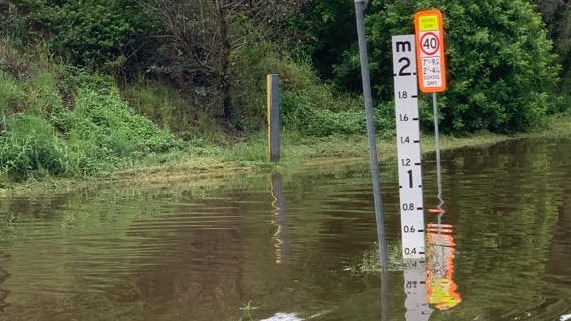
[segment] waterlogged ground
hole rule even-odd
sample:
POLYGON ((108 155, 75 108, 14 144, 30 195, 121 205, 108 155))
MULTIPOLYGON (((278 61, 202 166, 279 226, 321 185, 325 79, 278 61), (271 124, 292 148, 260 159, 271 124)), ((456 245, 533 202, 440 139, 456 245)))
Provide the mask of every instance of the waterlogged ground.
MULTIPOLYGON (((485 149, 469 149, 443 153, 443 191, 446 213, 439 218, 427 213, 428 230, 427 235, 433 246, 426 262, 414 268, 394 268, 384 274, 350 272, 362 268, 362 258, 376 238, 369 164, 314 168, 303 172, 268 175, 233 176, 215 186, 190 187, 186 183, 97 190, 30 198, 26 197, 0 199, 0 320, 20 321, 91 320, 205 320, 407 320, 568 320, 571 316, 571 140, 526 140, 504 143, 485 149)), ((384 210, 391 260, 398 261, 400 226, 396 164, 383 164, 381 169, 384 210)), ((434 157, 426 157, 423 165, 425 208, 437 206, 434 157)))

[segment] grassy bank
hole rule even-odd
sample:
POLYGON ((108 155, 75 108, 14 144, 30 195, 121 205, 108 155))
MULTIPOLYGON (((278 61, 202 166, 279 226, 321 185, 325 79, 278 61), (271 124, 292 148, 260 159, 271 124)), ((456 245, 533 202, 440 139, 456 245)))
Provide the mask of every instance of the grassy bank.
MULTIPOLYGON (((367 135, 334 135, 318 138, 304 137, 299 134, 284 133, 282 143, 282 160, 278 165, 267 161, 266 137, 262 132, 246 141, 227 148, 208 146, 198 150, 182 150, 146 158, 124 170, 111 171, 80 179, 49 178, 38 181, 5 184, 0 187, 0 196, 62 192, 80 189, 102 187, 108 185, 131 185, 183 183, 195 185, 214 184, 234 174, 277 171, 293 171, 330 164, 365 163, 370 159, 367 135)), ((440 136, 441 151, 466 147, 485 147, 502 141, 529 137, 542 138, 560 138, 571 137, 571 116, 550 117, 548 126, 529 133, 512 135, 501 135, 489 133, 479 133, 465 137, 440 136)), ((391 137, 377 137, 377 149, 380 162, 388 162, 396 157, 396 145, 391 137)), ((423 134, 421 141, 423 153, 432 153, 435 149, 433 134, 423 134)))
MULTIPOLYGON (((161 182, 173 180, 206 180, 216 177, 230 175, 234 173, 269 171, 293 171, 305 168, 337 163, 369 162, 369 145, 366 135, 333 135, 325 137, 304 137, 297 133, 285 133, 282 138, 282 158, 279 164, 274 164, 268 161, 266 136, 262 133, 247 141, 226 149, 211 150, 209 154, 197 155, 191 155, 181 152, 169 155, 165 158, 136 166, 128 170, 108 174, 102 177, 111 182, 133 183, 138 184, 142 182, 161 182)), ((440 137, 440 147, 442 151, 466 147, 483 147, 507 140, 531 137, 558 138, 571 137, 571 116, 551 118, 547 127, 528 133, 509 135, 500 135, 487 132, 483 132, 464 137, 457 137, 445 135, 440 137)), ((377 150, 380 162, 389 161, 396 157, 396 145, 393 138, 387 137, 377 137, 377 150)), ((433 134, 423 134, 421 141, 422 153, 430 153, 435 151, 435 138, 433 134)))

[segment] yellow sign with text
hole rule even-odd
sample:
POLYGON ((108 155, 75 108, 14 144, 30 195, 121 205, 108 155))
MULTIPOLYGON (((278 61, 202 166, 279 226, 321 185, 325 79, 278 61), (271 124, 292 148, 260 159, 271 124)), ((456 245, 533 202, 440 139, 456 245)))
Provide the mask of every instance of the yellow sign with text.
POLYGON ((418 23, 420 32, 421 31, 429 31, 438 30, 438 17, 436 14, 434 15, 419 16, 419 21, 418 23))

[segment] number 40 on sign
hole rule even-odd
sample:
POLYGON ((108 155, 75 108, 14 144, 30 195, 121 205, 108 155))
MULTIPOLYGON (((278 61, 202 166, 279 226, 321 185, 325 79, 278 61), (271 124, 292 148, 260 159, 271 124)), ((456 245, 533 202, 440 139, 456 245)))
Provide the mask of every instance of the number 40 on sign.
POLYGON ((415 13, 415 30, 417 63, 419 87, 422 92, 427 93, 443 92, 446 88, 446 73, 443 24, 442 13, 438 10, 427 10, 415 13))

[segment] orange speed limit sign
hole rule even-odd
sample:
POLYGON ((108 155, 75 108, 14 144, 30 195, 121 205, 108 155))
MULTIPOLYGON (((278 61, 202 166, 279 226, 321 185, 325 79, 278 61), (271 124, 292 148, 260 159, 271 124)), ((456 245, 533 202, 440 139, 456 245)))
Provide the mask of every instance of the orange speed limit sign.
POLYGON ((446 72, 445 59, 443 23, 442 15, 439 10, 421 11, 416 13, 414 18, 415 26, 416 49, 419 87, 422 92, 426 93, 443 92, 446 88, 446 72))

